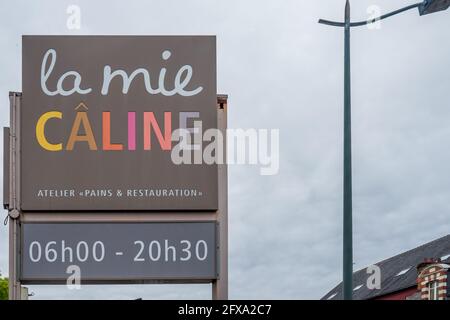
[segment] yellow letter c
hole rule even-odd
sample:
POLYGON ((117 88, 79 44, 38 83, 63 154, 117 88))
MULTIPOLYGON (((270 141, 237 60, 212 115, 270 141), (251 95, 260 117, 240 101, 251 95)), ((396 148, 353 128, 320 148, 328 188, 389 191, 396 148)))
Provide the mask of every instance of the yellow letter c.
POLYGON ((43 148, 49 151, 61 151, 62 149, 62 143, 57 144, 53 144, 49 143, 45 136, 44 130, 45 128, 46 123, 49 119, 54 118, 62 119, 62 112, 54 111, 44 113, 37 122, 36 127, 36 137, 38 142, 41 146, 43 148))

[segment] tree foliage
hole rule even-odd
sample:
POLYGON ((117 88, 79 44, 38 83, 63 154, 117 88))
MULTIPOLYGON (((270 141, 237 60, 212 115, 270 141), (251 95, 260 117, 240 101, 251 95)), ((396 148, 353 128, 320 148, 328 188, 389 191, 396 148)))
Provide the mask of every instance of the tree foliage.
POLYGON ((6 278, 0 278, 0 300, 8 300, 8 279, 6 278))

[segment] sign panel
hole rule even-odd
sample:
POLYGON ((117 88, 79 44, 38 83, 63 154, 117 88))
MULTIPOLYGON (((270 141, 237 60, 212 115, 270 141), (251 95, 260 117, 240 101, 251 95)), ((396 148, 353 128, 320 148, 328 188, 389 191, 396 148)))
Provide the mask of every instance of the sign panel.
POLYGON ((30 282, 42 283, 49 282, 64 282, 78 270, 82 281, 100 282, 105 281, 117 281, 174 280, 212 280, 217 278, 216 222, 174 222, 172 223, 26 223, 22 225, 22 241, 21 281, 25 283, 30 282))
POLYGON ((178 142, 174 138, 173 131, 180 128, 192 129, 195 121, 201 121, 203 131, 217 127, 216 91, 216 45, 214 36, 23 36, 22 84, 23 94, 20 113, 21 163, 21 210, 69 210, 218 210, 218 176, 217 165, 197 164, 174 164, 171 154, 178 142))

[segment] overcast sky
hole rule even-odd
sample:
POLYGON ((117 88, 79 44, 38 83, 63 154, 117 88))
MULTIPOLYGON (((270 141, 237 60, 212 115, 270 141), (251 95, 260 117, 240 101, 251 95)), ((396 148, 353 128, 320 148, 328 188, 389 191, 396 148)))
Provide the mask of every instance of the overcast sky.
MULTIPOLYGON (((274 176, 260 176, 258 168, 247 166, 231 166, 229 172, 229 285, 230 299, 318 299, 341 280, 342 204, 343 35, 341 29, 318 25, 318 18, 342 20, 345 0, 255 0, 197 1, 193 0, 127 1, 16 1, 0 1, 0 53, 0 121, 2 126, 9 126, 9 110, 8 91, 21 91, 21 36, 25 34, 56 35, 117 35, 217 35, 218 92, 229 94, 229 128, 280 128, 280 173, 274 176), (66 9, 72 3, 81 7, 81 29, 74 31, 66 28, 66 9)), ((381 29, 358 28, 352 32, 354 220, 354 259, 356 270, 449 233, 450 227, 450 125, 450 11, 422 17, 415 10, 382 22, 381 29)), ((210 285, 148 285, 144 286, 85 286, 80 291, 69 291, 63 286, 31 286, 36 298, 86 298, 152 299, 167 298, 210 298, 210 285)), ((378 5, 382 13, 410 4, 415 0, 359 0, 352 3, 353 19, 366 20, 368 7, 378 5)), ((7 227, 0 225, 0 270, 7 275, 7 227)))

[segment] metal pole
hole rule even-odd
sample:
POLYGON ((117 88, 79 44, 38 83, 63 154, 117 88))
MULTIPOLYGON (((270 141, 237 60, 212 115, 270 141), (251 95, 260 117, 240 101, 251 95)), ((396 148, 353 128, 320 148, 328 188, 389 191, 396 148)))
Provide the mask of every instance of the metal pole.
POLYGON ((352 283, 353 267, 352 229, 352 175, 351 152, 351 80, 350 57, 350 5, 349 0, 347 0, 345 8, 345 30, 344 77, 344 143, 343 194, 343 296, 345 300, 352 300, 353 285, 352 283))
POLYGON ((227 122, 227 95, 219 95, 217 103, 218 105, 218 127, 223 136, 223 163, 218 163, 219 185, 219 209, 216 214, 219 228, 219 257, 218 266, 219 278, 212 283, 212 300, 228 300, 228 190, 227 160, 226 148, 227 142, 226 138, 227 122))
POLYGON ((21 300, 21 286, 18 273, 19 271, 19 231, 20 233, 19 221, 16 219, 10 219, 9 224, 9 279, 9 300, 21 300))
POLYGON ((345 22, 339 22, 322 19, 319 20, 319 23, 326 25, 337 27, 344 27, 345 37, 344 70, 344 148, 343 181, 343 275, 343 283, 342 287, 344 300, 352 300, 353 284, 353 257, 352 222, 352 175, 351 152, 351 79, 350 56, 350 31, 351 27, 357 27, 367 25, 376 21, 385 19, 415 8, 423 6, 425 2, 416 3, 383 15, 377 18, 352 23, 350 20, 350 5, 349 0, 346 0, 345 13, 345 22))
POLYGON ((20 210, 20 127, 20 115, 21 93, 15 92, 10 92, 9 99, 10 97, 10 164, 9 173, 10 177, 9 181, 10 185, 9 190, 10 194, 9 205, 9 287, 9 300, 21 300, 21 286, 19 278, 20 266, 20 224, 19 220, 20 210))

